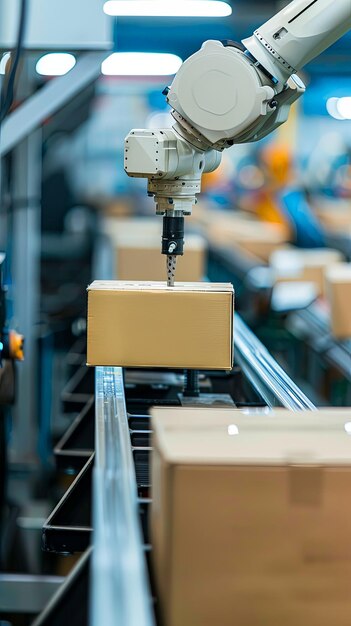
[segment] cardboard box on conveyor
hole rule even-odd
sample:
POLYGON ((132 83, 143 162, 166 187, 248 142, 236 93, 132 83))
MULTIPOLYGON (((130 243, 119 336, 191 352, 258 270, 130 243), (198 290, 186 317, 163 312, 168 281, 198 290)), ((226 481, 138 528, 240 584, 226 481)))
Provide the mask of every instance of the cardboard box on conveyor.
POLYGON ((233 360, 233 324, 234 292, 231 284, 213 283, 175 283, 175 287, 167 287, 166 282, 109 281, 95 281, 88 288, 87 364, 95 366, 157 367, 188 369, 211 369, 228 370, 232 368, 233 360))
POLYGON ((228 218, 210 224, 207 231, 209 241, 217 245, 231 247, 241 250, 261 261, 267 262, 272 252, 286 245, 289 238, 289 230, 283 225, 251 219, 244 219, 235 215, 228 214, 228 218))
MULTIPOLYGON (((115 264, 115 278, 122 280, 134 280, 141 281, 145 280, 160 281, 164 280, 166 273, 166 257, 161 252, 162 218, 137 218, 128 220, 105 219, 105 231, 111 239, 114 250, 115 264)), ((186 233, 184 251, 184 256, 179 256, 177 260, 177 279, 181 282, 189 281, 194 282, 203 280, 205 272, 207 245, 204 238, 198 234, 186 233)))
POLYGON ((325 229, 332 232, 339 233, 351 232, 351 199, 343 199, 327 200, 324 198, 317 198, 314 202, 314 210, 317 217, 325 229))
POLYGON ((272 415, 246 415, 237 410, 219 409, 153 408, 152 413, 153 430, 151 534, 153 564, 163 626, 231 626, 235 624, 253 626, 295 626, 299 624, 311 626, 349 626, 351 619, 350 581, 351 575, 351 545, 349 540, 351 524, 351 438, 350 433, 351 409, 331 409, 312 412, 291 413, 283 409, 273 411, 272 415))
POLYGON ((326 248, 304 249, 292 248, 290 249, 280 250, 274 251, 270 257, 270 266, 273 270, 276 282, 313 282, 316 286, 318 295, 325 295, 325 274, 328 267, 342 262, 344 258, 342 253, 337 250, 326 248))
POLYGON ((331 331, 334 337, 338 339, 347 339, 351 338, 351 263, 342 263, 326 269, 326 293, 330 306, 330 311, 331 331))

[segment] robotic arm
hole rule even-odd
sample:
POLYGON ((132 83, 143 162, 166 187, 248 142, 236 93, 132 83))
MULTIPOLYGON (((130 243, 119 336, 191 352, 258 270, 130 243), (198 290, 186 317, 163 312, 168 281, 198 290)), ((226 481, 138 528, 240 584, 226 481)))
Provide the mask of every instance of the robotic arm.
POLYGON ((190 215, 200 189, 202 173, 214 171, 220 164, 222 151, 235 144, 257 141, 270 133, 287 120, 291 104, 304 93, 305 87, 297 72, 306 64, 335 42, 351 28, 351 0, 295 0, 239 44, 231 42, 206 41, 201 49, 184 62, 171 84, 164 92, 175 122, 171 129, 149 130, 132 130, 125 140, 125 171, 129 176, 148 178, 148 194, 154 197, 157 214, 163 215, 162 254, 167 255, 167 269, 168 285, 173 287, 177 255, 183 255, 184 235, 184 215, 190 215))

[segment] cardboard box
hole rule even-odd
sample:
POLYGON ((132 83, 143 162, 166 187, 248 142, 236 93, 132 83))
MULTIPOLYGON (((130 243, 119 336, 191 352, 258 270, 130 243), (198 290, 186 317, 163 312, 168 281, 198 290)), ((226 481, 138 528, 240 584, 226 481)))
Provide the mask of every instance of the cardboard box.
POLYGON ((233 359, 233 319, 234 297, 232 284, 202 283, 176 283, 172 289, 162 282, 94 281, 88 288, 88 349, 87 359, 88 365, 110 365, 132 367, 151 367, 209 369, 231 370, 233 359))
POLYGON ((303 249, 293 248, 295 249, 276 250, 270 257, 270 265, 274 272, 275 282, 287 281, 292 282, 300 281, 307 282, 312 282, 316 285, 319 295, 325 295, 325 273, 328 267, 342 262, 344 258, 341 252, 331 249, 326 248, 316 249, 303 249))
POLYGON ((351 524, 351 438, 345 425, 351 424, 351 411, 333 410, 310 413, 292 414, 286 411, 275 411, 273 416, 246 416, 235 410, 187 409, 172 409, 170 417, 165 409, 152 409, 153 433, 151 537, 153 548, 153 560, 162 619, 165 626, 231 626, 235 624, 249 626, 294 626, 301 624, 311 626, 349 626, 351 619, 350 577, 351 573, 351 547, 349 539, 351 524))
POLYGON ((139 239, 144 238, 148 240, 150 239, 161 238, 162 232, 162 218, 150 217, 137 217, 126 219, 110 217, 105 217, 103 223, 103 230, 106 235, 110 236, 114 243, 118 243, 125 240, 130 241, 136 238, 139 239))
POLYGON ((209 206, 201 199, 199 203, 194 208, 191 215, 187 217, 187 222, 196 225, 207 228, 214 224, 229 222, 233 223, 236 221, 241 223, 254 221, 257 222, 257 217, 246 211, 234 210, 226 210, 222 208, 213 208, 213 206, 209 206))
POLYGON ((314 202, 315 205, 314 210, 317 217, 326 230, 333 232, 345 232, 345 229, 351 231, 351 199, 339 200, 329 200, 317 198, 314 202))
POLYGON ((133 207, 132 203, 125 201, 119 201, 115 200, 115 201, 108 202, 102 206, 102 211, 108 220, 109 219, 113 218, 116 219, 131 218, 133 215, 133 207))
POLYGON ((330 304, 331 320, 331 329, 333 336, 339 339, 344 339, 351 338, 351 263, 341 263, 326 270, 326 293, 330 304))
MULTIPOLYGON (((120 280, 155 281, 166 280, 166 256, 161 254, 162 219, 144 218, 131 220, 105 220, 105 231, 111 238, 114 251, 115 263, 115 278, 120 280)), ((179 256, 177 260, 177 279, 181 282, 197 282, 203 280, 205 273, 207 246, 204 237, 197 234, 185 233, 184 256, 179 256)))
POLYGON ((242 219, 233 216, 232 218, 214 223, 209 226, 208 233, 209 242, 219 245, 236 247, 261 260, 267 262, 272 252, 280 248, 286 244, 289 234, 286 226, 256 220, 242 219))

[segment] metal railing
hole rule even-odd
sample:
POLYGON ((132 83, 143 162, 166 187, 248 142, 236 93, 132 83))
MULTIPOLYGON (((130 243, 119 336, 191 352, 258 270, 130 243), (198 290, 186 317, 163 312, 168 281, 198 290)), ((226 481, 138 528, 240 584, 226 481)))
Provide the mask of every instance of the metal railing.
POLYGON ((315 406, 291 379, 247 326, 243 321, 238 314, 235 314, 234 327, 234 333, 235 337, 234 346, 234 358, 253 386, 270 407, 279 406, 284 407, 292 411, 309 410, 316 410, 315 406))
POLYGON ((137 490, 124 395, 122 369, 110 367, 103 368, 97 367, 96 372, 96 432, 96 456, 94 472, 93 497, 93 520, 94 528, 91 596, 91 626, 153 626, 154 622, 151 602, 151 598, 138 511, 137 490))

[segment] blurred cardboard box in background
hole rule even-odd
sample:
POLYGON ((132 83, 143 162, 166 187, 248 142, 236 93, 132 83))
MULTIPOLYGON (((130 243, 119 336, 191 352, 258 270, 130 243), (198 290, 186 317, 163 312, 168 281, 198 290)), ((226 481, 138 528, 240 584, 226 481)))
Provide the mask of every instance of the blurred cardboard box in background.
POLYGON ((311 282, 315 284, 319 295, 325 295, 325 273, 328 267, 335 264, 340 263, 344 260, 342 253, 336 250, 326 248, 314 249, 304 249, 294 248, 290 249, 274 251, 271 255, 269 261, 274 274, 274 278, 276 282, 297 282, 295 281, 311 282))
POLYGON ((267 262, 272 252, 287 244, 289 234, 288 229, 282 225, 250 219, 243 219, 240 217, 233 216, 225 220, 219 221, 211 224, 208 228, 207 233, 209 241, 217 245, 239 248, 265 262, 267 262))
MULTIPOLYGON (((111 219, 105 220, 104 230, 111 239, 114 251, 115 265, 115 278, 122 280, 136 280, 140 281, 147 280, 154 281, 165 280, 167 275, 166 266, 166 256, 161 254, 162 218, 136 218, 129 220, 117 220, 111 219)), ((203 280, 206 269, 207 244, 205 239, 200 235, 185 232, 184 255, 177 258, 176 279, 181 282, 197 282, 203 280)))
POLYGON ((314 211, 322 226, 327 230, 333 232, 343 232, 345 229, 351 232, 351 199, 345 200, 329 200, 316 198, 313 203, 314 205, 314 211))
POLYGON ((334 337, 338 339, 351 339, 351 263, 341 263, 326 270, 326 293, 330 306, 330 315, 331 331, 334 337))

